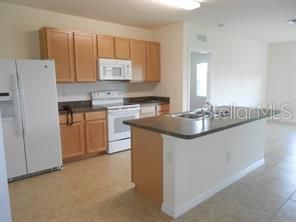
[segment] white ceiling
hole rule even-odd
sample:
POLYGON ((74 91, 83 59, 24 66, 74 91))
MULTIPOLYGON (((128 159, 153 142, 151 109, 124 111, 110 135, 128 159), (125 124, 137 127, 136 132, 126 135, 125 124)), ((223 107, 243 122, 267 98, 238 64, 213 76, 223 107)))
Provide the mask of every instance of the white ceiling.
POLYGON ((197 24, 214 28, 218 28, 218 24, 224 24, 223 31, 243 36, 248 38, 262 40, 268 42, 296 41, 296 25, 289 25, 286 21, 289 19, 296 18, 296 0, 203 0, 201 8, 191 11, 182 10, 159 4, 159 0, 1 0, 6 2, 68 14, 95 19, 139 27, 149 29, 155 29, 182 20, 189 20, 197 24))

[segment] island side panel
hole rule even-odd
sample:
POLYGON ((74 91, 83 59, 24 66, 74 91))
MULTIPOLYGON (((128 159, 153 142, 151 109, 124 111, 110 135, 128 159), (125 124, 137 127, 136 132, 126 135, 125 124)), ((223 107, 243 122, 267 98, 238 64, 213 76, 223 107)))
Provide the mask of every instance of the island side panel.
POLYGON ((265 120, 259 120, 242 125, 190 140, 186 140, 166 135, 163 136, 164 144, 164 198, 162 206, 162 210, 167 214, 175 218, 186 212, 207 199, 216 193, 233 183, 263 164, 264 164, 265 130, 265 120))
POLYGON ((132 182, 134 182, 136 191, 160 206, 163 201, 163 140, 161 134, 138 128, 132 126, 131 131, 132 135, 131 140, 132 146, 131 153, 132 167, 131 165, 132 173, 132 182))

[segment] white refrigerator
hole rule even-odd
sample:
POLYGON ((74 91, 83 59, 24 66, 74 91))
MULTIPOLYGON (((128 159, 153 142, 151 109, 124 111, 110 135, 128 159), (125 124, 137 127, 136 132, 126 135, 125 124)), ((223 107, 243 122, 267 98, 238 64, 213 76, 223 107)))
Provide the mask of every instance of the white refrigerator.
POLYGON ((10 179, 28 175, 44 171, 58 169, 62 169, 62 163, 60 137, 58 114, 56 85, 55 72, 55 66, 53 61, 43 60, 26 60, 0 59, 0 111, 2 114, 2 119, 8 178, 10 179))
POLYGON ((10 203, 8 186, 7 175, 6 166, 4 146, 3 137, 2 127, 1 120, 1 112, 0 114, 0 221, 6 222, 10 222, 12 221, 11 216, 11 210, 10 203))

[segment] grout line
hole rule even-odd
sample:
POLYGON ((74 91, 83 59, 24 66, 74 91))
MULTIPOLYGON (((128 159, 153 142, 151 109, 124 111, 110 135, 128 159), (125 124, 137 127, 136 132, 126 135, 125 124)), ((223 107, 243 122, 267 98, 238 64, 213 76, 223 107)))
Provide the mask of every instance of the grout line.
POLYGON ((296 202, 296 200, 292 199, 293 195, 296 194, 296 189, 290 197, 289 195, 289 199, 296 202))

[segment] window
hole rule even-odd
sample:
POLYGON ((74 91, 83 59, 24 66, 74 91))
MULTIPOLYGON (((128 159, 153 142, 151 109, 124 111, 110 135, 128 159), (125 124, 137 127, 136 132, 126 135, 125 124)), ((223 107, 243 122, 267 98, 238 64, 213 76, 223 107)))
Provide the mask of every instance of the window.
POLYGON ((197 63, 196 80, 196 96, 205 97, 207 96, 207 79, 208 67, 208 63, 199 63, 198 65, 197 63))

